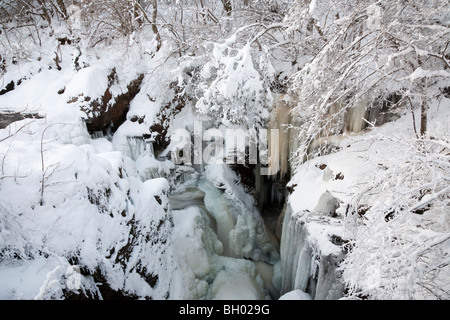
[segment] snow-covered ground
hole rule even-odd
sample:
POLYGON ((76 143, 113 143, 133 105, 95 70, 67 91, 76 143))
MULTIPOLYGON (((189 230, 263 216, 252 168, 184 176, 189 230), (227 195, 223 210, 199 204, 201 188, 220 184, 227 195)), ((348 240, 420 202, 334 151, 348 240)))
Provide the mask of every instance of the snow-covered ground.
POLYGON ((168 206, 169 183, 166 179, 140 179, 155 164, 151 160, 144 165, 134 162, 126 152, 104 138, 92 139, 83 121, 89 114, 82 112, 79 105, 84 99, 72 99, 81 96, 94 100, 102 97, 108 85, 108 75, 114 66, 118 78, 111 89, 113 96, 122 93, 131 79, 146 66, 143 58, 139 64, 126 62, 137 58, 130 50, 125 55, 116 50, 83 53, 78 63, 86 63, 90 66, 76 71, 72 46, 61 46, 63 58, 60 71, 48 67, 52 62, 44 59, 34 63, 22 61, 8 68, 5 81, 24 79, 15 89, 0 97, 0 112, 37 112, 43 119, 27 119, 14 123, 0 131, 1 178, 0 183, 0 271, 0 296, 4 299, 63 298, 72 293, 86 292, 92 297, 102 297, 93 281, 101 280, 111 289, 134 297, 180 298, 169 282, 176 270, 170 239, 172 231, 172 213, 168 206), (82 270, 74 271, 72 266, 79 266, 82 270))

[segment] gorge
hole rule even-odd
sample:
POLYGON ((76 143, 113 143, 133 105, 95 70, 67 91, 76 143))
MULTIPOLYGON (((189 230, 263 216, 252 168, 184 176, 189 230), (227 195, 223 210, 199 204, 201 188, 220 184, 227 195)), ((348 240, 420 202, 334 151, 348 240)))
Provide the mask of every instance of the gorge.
POLYGON ((0 6, 0 299, 161 300, 278 300, 449 299, 450 208, 450 98, 448 1, 292 0, 184 0, 90 0, 4 0, 0 6))

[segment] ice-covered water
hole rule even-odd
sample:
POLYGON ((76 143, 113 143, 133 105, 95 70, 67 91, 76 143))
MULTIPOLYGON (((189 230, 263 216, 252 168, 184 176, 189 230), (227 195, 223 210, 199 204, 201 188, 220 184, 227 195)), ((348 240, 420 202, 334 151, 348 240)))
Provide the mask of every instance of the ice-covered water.
POLYGON ((186 267, 184 283, 186 296, 196 299, 275 299, 279 297, 279 293, 271 281, 274 275, 273 266, 278 260, 279 256, 277 251, 264 227, 262 220, 256 213, 256 208, 249 208, 223 184, 220 188, 203 173, 196 182, 196 188, 191 186, 170 196, 170 202, 174 217, 174 228, 173 239, 179 264, 186 267))

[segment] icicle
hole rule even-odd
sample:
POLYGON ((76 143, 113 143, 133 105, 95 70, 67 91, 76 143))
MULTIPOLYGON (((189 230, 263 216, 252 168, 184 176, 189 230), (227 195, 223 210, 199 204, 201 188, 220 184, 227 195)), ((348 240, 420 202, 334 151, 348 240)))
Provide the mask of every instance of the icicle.
POLYGON ((313 299, 320 300, 341 298, 344 287, 340 279, 340 272, 337 268, 338 262, 342 258, 340 254, 335 254, 323 253, 317 242, 311 234, 311 230, 307 222, 311 212, 307 211, 301 212, 294 214, 288 203, 284 215, 282 229, 282 237, 280 246, 282 277, 281 294, 298 289, 310 294, 313 299))
POLYGON ((95 131, 91 134, 92 138, 92 139, 96 139, 103 138, 104 136, 103 132, 101 131, 95 131))
POLYGON ((347 130, 355 133, 359 133, 364 128, 365 122, 363 119, 365 116, 366 110, 366 106, 364 103, 360 103, 357 107, 349 108, 348 112, 347 121, 347 130))
POLYGON ((127 137, 127 140, 130 152, 131 157, 135 162, 139 157, 146 156, 154 156, 153 143, 153 142, 140 136, 130 136, 132 137, 127 137))
MULTIPOLYGON (((279 161, 279 166, 280 178, 283 179, 289 170, 290 148, 290 132, 289 126, 291 123, 291 118, 289 105, 284 94, 278 98, 270 118, 270 128, 278 130, 278 141, 273 141, 269 140, 270 160, 271 163, 275 163, 279 161), (279 157, 279 159, 274 159, 274 157, 279 157), (274 148, 278 148, 278 150, 274 150, 274 148)), ((278 173, 272 171, 270 175, 274 175, 278 173)))

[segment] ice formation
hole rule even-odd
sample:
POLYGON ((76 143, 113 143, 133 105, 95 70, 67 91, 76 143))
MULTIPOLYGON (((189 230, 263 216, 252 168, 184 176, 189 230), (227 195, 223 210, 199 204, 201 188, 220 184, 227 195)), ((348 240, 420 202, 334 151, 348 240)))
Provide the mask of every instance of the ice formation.
POLYGON ((244 196, 243 190, 234 183, 235 175, 224 165, 212 165, 206 167, 205 172, 198 179, 194 188, 190 187, 173 194, 170 199, 174 215, 174 231, 173 235, 178 259, 186 272, 184 288, 189 288, 185 294, 191 298, 222 299, 265 299, 266 297, 277 298, 279 293, 272 284, 273 266, 279 258, 276 248, 265 230, 264 225, 255 208, 252 199, 244 196))

